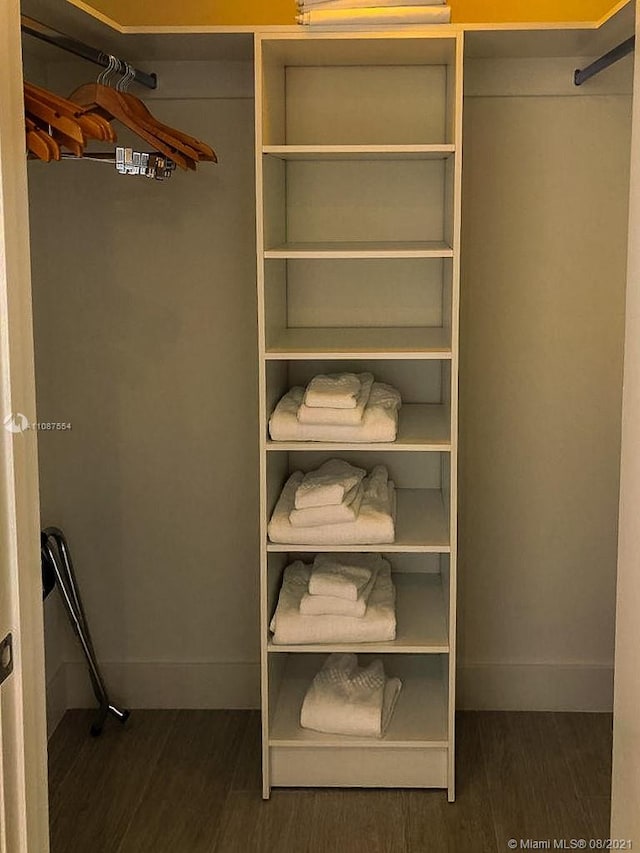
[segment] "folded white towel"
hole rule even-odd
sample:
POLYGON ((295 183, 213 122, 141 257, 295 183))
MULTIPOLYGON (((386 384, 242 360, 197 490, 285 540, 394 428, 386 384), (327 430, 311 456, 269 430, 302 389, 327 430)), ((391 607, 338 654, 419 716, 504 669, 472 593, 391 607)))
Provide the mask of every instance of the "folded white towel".
POLYGON ((312 507, 324 507, 343 503, 348 492, 361 483, 366 474, 365 470, 354 466, 341 459, 331 459, 324 463, 316 470, 305 474, 302 481, 296 490, 294 500, 296 510, 312 507))
POLYGON ((289 517, 294 507, 294 495, 304 476, 301 471, 293 473, 285 485, 271 517, 268 527, 269 538, 273 543, 308 545, 332 545, 381 544, 392 543, 395 538, 395 493, 394 484, 388 480, 388 473, 384 467, 377 465, 363 483, 364 495, 359 514, 354 522, 301 528, 292 526, 289 517))
POLYGON ((358 397, 361 391, 361 380, 355 373, 341 373, 339 374, 321 374, 313 378, 307 387, 304 399, 305 406, 315 408, 327 408, 352 409, 356 407, 358 397))
POLYGON ((356 655, 350 654, 331 654, 314 679, 305 696, 301 711, 300 726, 325 733, 381 738, 385 733, 391 718, 402 685, 398 678, 387 679, 382 661, 378 659, 363 668, 359 668, 356 655))
POLYGON ((345 9, 390 7, 407 6, 441 6, 446 4, 447 0, 298 0, 298 7, 303 11, 307 11, 317 9, 345 9))
POLYGON ((358 598, 354 600, 328 595, 311 594, 311 581, 316 571, 312 569, 309 587, 309 591, 304 594, 300 603, 300 613, 304 615, 343 615, 361 618, 365 616, 370 596, 376 580, 378 565, 374 563, 369 581, 362 589, 358 598))
POLYGON ((360 510, 364 494, 362 483, 358 483, 346 494, 342 503, 338 504, 298 509, 293 509, 289 517, 291 524, 295 527, 310 527, 351 522, 356 520, 360 510))
POLYGON ((269 431, 273 441, 309 441, 333 443, 383 443, 396 441, 398 424, 398 409, 401 404, 400 394, 389 385, 374 383, 361 423, 353 426, 312 425, 299 423, 297 416, 298 410, 303 401, 304 389, 300 387, 294 387, 279 401, 269 421, 269 431))
POLYGON ((378 555, 366 554, 343 555, 319 554, 314 558, 313 569, 309 584, 309 594, 317 596, 330 596, 353 601, 357 601, 372 575, 372 571, 377 569, 378 555))
POLYGON ((298 560, 285 569, 277 607, 270 624, 270 629, 273 634, 273 642, 278 645, 295 644, 361 643, 393 641, 396 636, 395 591, 391 576, 391 568, 386 560, 380 558, 379 568, 364 617, 332 615, 322 616, 309 616, 300 613, 300 601, 308 589, 311 567, 298 560))
POLYGON ((344 8, 329 10, 317 10, 305 11, 297 15, 297 22, 304 25, 333 27, 343 25, 360 25, 367 26, 388 25, 449 23, 451 19, 451 9, 447 5, 422 7, 414 6, 398 6, 390 8, 368 8, 356 9, 344 8))
POLYGON ((358 425, 362 423, 365 408, 369 400, 374 380, 373 374, 367 373, 357 374, 362 386, 357 397, 356 406, 350 409, 324 408, 306 406, 304 400, 299 408, 297 415, 299 421, 304 424, 358 425))

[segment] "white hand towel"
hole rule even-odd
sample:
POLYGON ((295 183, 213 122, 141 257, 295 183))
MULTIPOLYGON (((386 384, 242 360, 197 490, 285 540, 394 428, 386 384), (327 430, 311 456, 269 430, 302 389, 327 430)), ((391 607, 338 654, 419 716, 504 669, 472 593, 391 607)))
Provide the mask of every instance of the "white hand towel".
POLYGON ((342 373, 340 374, 321 374, 313 378, 307 387, 304 399, 304 403, 307 407, 322 408, 355 409, 361 390, 361 380, 355 373, 342 373))
POLYGON ((391 568, 386 560, 380 558, 379 568, 365 615, 360 617, 334 615, 320 616, 310 616, 299 613, 301 600, 307 589, 312 568, 299 560, 285 568, 277 606, 270 624, 274 645, 307 645, 337 643, 368 643, 393 641, 396 636, 395 589, 391 577, 391 568))
POLYGON ((401 689, 401 682, 395 678, 387 680, 382 661, 378 659, 373 661, 366 667, 360 669, 355 654, 331 654, 314 679, 305 696, 301 711, 300 723, 302 727, 326 733, 381 738, 385 734, 401 689))
POLYGON ((318 554, 314 560, 312 573, 309 584, 309 594, 319 596, 330 596, 345 599, 351 601, 357 601, 371 577, 373 569, 377 570, 378 556, 369 554, 342 555, 318 554))
POLYGON ((377 8, 383 7, 416 6, 422 7, 427 6, 441 6, 446 4, 448 0, 298 0, 298 7, 303 11, 336 9, 377 8))
POLYGON ((360 511, 355 521, 347 523, 326 525, 314 527, 297 528, 290 524, 289 516, 294 507, 294 494, 304 475, 300 472, 295 472, 288 480, 277 503, 268 526, 269 540, 275 543, 306 545, 325 545, 330 546, 364 544, 385 544, 395 542, 395 493, 394 484, 387 479, 387 470, 381 466, 377 466, 363 484, 364 494, 360 511))
POLYGON ((296 490, 294 501, 296 509, 337 505, 343 503, 348 492, 361 483, 366 474, 365 470, 351 465, 343 460, 339 459, 331 459, 324 463, 316 470, 305 474, 302 481, 296 490))
POLYGON ((369 400, 374 380, 373 374, 368 373, 358 374, 361 384, 361 389, 355 407, 351 409, 325 408, 306 406, 304 400, 299 409, 297 415, 299 421, 304 424, 358 425, 362 423, 365 409, 369 400))
POLYGON ((310 441, 332 443, 388 443, 396 440, 398 425, 398 410, 401 404, 400 394, 390 386, 380 383, 374 383, 361 423, 353 426, 303 424, 298 421, 297 414, 304 395, 304 388, 294 387, 279 401, 269 421, 269 431, 273 441, 310 441))
POLYGON ((376 565, 367 584, 363 588, 357 600, 349 600, 344 598, 328 595, 310 594, 311 582, 316 570, 312 569, 309 588, 309 592, 303 595, 300 605, 300 613, 304 615, 343 615, 361 618, 365 616, 369 599, 375 583, 378 569, 376 565))
POLYGON ((355 521, 359 513, 364 495, 363 483, 359 483, 346 494, 342 503, 338 504, 298 509, 293 509, 289 517, 291 524, 295 527, 311 527, 331 524, 346 523, 355 521))
POLYGON ((371 26, 385 25, 390 26, 409 24, 420 24, 425 25, 443 23, 449 23, 451 19, 451 10, 448 5, 423 7, 413 6, 400 6, 388 8, 380 7, 376 8, 319 10, 306 11, 297 15, 297 22, 304 25, 329 27, 354 25, 371 26))

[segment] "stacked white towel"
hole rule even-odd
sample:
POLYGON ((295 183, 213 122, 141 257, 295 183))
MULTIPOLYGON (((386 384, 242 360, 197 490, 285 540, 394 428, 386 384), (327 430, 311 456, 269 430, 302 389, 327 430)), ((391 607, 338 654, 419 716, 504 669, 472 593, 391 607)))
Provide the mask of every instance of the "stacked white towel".
POLYGON ((307 387, 304 400, 305 406, 313 408, 325 408, 352 409, 356 408, 359 396, 362 390, 362 383, 360 377, 352 373, 342 373, 330 375, 321 374, 313 378, 307 387))
POLYGON ((298 411, 297 416, 300 423, 313 425, 326 424, 337 426, 356 426, 362 422, 366 405, 369 401, 374 379, 372 373, 350 374, 357 382, 357 392, 352 396, 333 394, 326 394, 322 397, 314 391, 314 385, 320 380, 324 383, 336 382, 345 375, 331 376, 320 376, 313 379, 306 390, 304 399, 298 411), (354 405, 343 405, 348 401, 352 401, 354 405), (324 403, 319 403, 324 397, 324 403))
MULTIPOLYGON (((345 374, 358 379, 358 391, 350 398, 354 404, 350 408, 343 405, 325 406, 316 405, 319 399, 328 400, 328 395, 322 396, 310 391, 316 380, 329 380, 334 377, 317 376, 306 388, 294 387, 278 403, 269 421, 270 437, 275 441, 321 441, 331 443, 369 443, 392 442, 396 440, 398 423, 398 411, 401 406, 401 396, 395 388, 386 384, 375 382, 371 374, 345 374)), ((331 397, 333 403, 339 399, 343 402, 347 399, 346 394, 343 398, 331 397)))
POLYGON ((299 13, 297 17, 298 23, 309 26, 332 28, 343 26, 361 25, 366 27, 393 26, 405 24, 430 24, 449 23, 451 19, 451 10, 444 0, 298 0, 299 13))
POLYGON ((309 584, 309 594, 317 596, 330 596, 353 601, 358 600, 371 579, 374 567, 370 567, 370 560, 376 560, 376 555, 359 554, 343 555, 319 554, 314 558, 313 571, 309 584))
POLYGON ((383 561, 376 555, 354 555, 352 559, 345 557, 334 557, 328 560, 322 555, 318 555, 314 561, 307 590, 300 601, 300 613, 306 615, 344 615, 358 617, 365 617, 369 599, 375 583, 378 571, 383 561))
POLYGON ((357 468, 339 459, 333 459, 325 463, 318 469, 304 476, 294 495, 294 507, 288 517, 294 527, 316 527, 324 525, 355 521, 359 514, 364 494, 362 482, 367 472, 363 469, 357 468))
POLYGON ((376 466, 366 478, 363 471, 340 460, 331 460, 311 475, 306 475, 299 471, 293 473, 285 484, 268 526, 268 534, 271 542, 287 544, 322 544, 335 545, 392 543, 395 539, 395 487, 388 477, 388 470, 383 466, 376 466), (325 495, 319 499, 325 501, 324 505, 314 507, 308 505, 299 510, 296 506, 297 494, 306 503, 314 500, 313 494, 325 495), (353 488, 362 490, 361 499, 353 496, 353 488), (314 484, 309 488, 304 486, 310 482, 314 484))
POLYGON ((302 727, 325 733, 380 738, 384 736, 393 713, 402 685, 399 679, 386 677, 382 661, 378 659, 363 668, 359 667, 356 654, 330 654, 305 695, 301 711, 300 723, 302 727))
POLYGON ((345 584, 352 582, 359 595, 354 601, 334 595, 335 601, 321 605, 322 612, 307 611, 302 605, 303 600, 316 599, 329 599, 328 595, 310 595, 310 582, 314 575, 341 561, 341 555, 337 554, 317 559, 313 566, 297 561, 285 568, 277 606, 270 624, 274 644, 295 644, 360 643, 383 642, 394 640, 396 635, 395 588, 392 580, 390 563, 379 555, 371 554, 349 555, 345 569, 351 570, 351 582, 345 571, 345 584), (368 580, 361 585, 365 572, 356 577, 352 569, 368 569, 368 580))
POLYGON ((295 493, 294 500, 296 509, 300 510, 305 508, 320 507, 339 504, 343 502, 353 489, 360 485, 366 474, 365 470, 354 466, 342 459, 331 459, 324 463, 315 471, 305 474, 295 493))

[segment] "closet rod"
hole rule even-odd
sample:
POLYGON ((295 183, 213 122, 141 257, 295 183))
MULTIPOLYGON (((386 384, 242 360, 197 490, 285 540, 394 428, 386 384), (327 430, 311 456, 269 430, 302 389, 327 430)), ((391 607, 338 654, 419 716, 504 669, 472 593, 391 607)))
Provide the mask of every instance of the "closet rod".
POLYGON ((576 86, 580 86, 589 79, 622 59, 634 51, 635 47, 635 35, 631 37, 611 50, 603 56, 596 60, 584 69, 575 71, 574 78, 574 82, 576 86))
MULTIPOLYGON (((27 16, 21 15, 21 30, 26 33, 68 52, 106 68, 109 64, 109 55, 73 38, 59 32, 27 16)), ((151 89, 157 88, 157 78, 155 73, 150 74, 137 69, 132 69, 134 76, 134 81, 151 89)))

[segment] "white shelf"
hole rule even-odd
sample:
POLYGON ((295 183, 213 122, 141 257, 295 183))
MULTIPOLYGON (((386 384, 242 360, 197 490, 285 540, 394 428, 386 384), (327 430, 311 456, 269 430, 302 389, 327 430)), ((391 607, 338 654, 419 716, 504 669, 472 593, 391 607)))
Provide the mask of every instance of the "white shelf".
POLYGON ((455 28, 441 24, 431 27, 422 27, 417 35, 414 28, 392 28, 391 32, 383 27, 380 31, 350 32, 345 30, 308 32, 300 26, 289 32, 268 33, 262 40, 263 51, 275 57, 280 66, 320 68, 324 67, 377 66, 384 68, 396 66, 408 66, 453 65, 455 61, 457 32, 455 28))
POLYGON ((391 242, 332 242, 286 243, 282 245, 265 249, 264 254, 265 259, 363 259, 406 258, 453 258, 453 248, 444 241, 393 241, 391 242))
POLYGON ((433 27, 416 37, 399 33, 292 33, 260 38, 261 84, 256 90, 259 258, 260 358, 266 378, 261 387, 261 593, 263 622, 284 561, 321 552, 396 554, 397 639, 390 643, 275 646, 266 633, 261 638, 263 728, 269 733, 263 749, 263 797, 274 787, 447 788, 450 801, 454 795, 454 751, 455 610, 456 548, 450 537, 457 505, 457 340, 461 179, 462 39, 448 28, 433 27), (396 538, 394 544, 308 545, 269 543, 265 530, 278 490, 294 466, 307 471, 328 454, 357 458, 368 468, 384 457, 399 483, 414 486, 442 484, 441 488, 397 488, 396 538), (268 439, 268 422, 277 396, 290 384, 302 385, 315 372, 331 373, 342 364, 350 370, 366 369, 401 389, 412 402, 400 408, 396 441, 388 443, 278 442, 268 439), (305 692, 330 651, 384 656, 387 674, 400 677, 404 685, 389 730, 383 739, 344 737, 304 731, 298 723, 305 692), (415 572, 441 563, 442 573, 415 572))
POLYGON ((455 146, 451 144, 431 144, 423 145, 415 144, 411 145, 274 145, 263 147, 263 154, 275 157, 284 160, 301 160, 305 161, 328 160, 444 160, 455 154, 455 146))
POLYGON ((389 653, 401 653, 440 654, 449 652, 448 623, 440 574, 406 573, 394 573, 393 578, 396 589, 397 639, 389 642, 358 644, 333 643, 318 645, 279 645, 269 642, 268 650, 273 653, 294 652, 299 653, 322 652, 389 653))
POLYGON ((428 327, 368 328, 290 328, 273 335, 267 343, 265 357, 270 360, 309 359, 372 359, 379 358, 392 359, 396 358, 411 359, 452 359, 450 329, 428 327))
POLYGON ((299 724, 300 712, 305 694, 315 675, 323 665, 323 655, 291 655, 285 670, 270 731, 269 746, 304 747, 384 748, 411 747, 442 748, 448 746, 447 729, 447 688, 441 660, 436 656, 408 657, 397 656, 390 660, 385 660, 385 670, 388 676, 398 676, 404 683, 386 735, 380 739, 324 734, 301 728, 299 724))
POLYGON ((452 448, 449 409, 441 405, 429 404, 404 404, 399 413, 397 441, 390 443, 354 443, 267 441, 266 448, 269 452, 286 451, 292 452, 299 451, 397 451, 448 452, 452 448))
POLYGON ((425 553, 451 553, 448 515, 441 491, 436 489, 396 489, 397 504, 396 539, 393 544, 351 545, 303 545, 288 543, 267 543, 267 552, 300 552, 324 552, 425 553))

